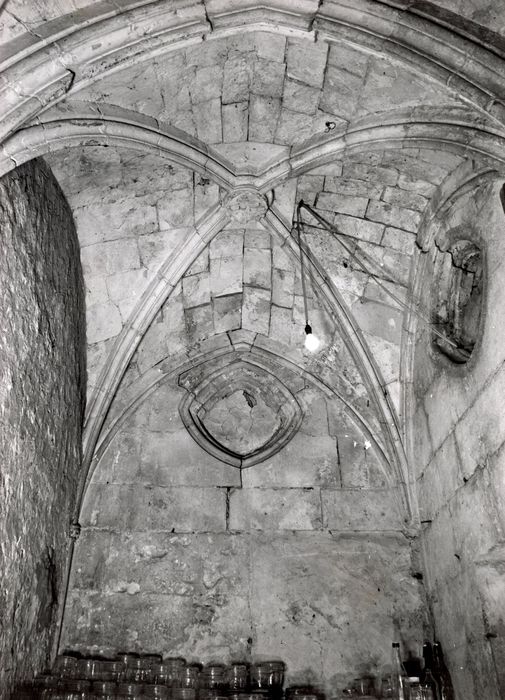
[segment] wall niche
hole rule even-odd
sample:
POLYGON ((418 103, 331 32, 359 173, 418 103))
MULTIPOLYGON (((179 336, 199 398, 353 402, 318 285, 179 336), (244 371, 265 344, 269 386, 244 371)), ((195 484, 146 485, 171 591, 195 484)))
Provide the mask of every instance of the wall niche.
POLYGON ((435 254, 434 275, 434 282, 432 294, 432 345, 437 352, 450 360, 454 364, 462 365, 467 363, 472 355, 480 333, 484 284, 484 275, 483 254, 480 246, 470 240, 462 238, 448 242, 444 245, 438 246, 435 254))

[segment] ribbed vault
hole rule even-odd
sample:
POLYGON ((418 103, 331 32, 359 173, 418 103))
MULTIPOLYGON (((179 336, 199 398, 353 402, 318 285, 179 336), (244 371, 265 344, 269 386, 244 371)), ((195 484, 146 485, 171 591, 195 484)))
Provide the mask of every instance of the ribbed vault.
MULTIPOLYGON (((5 37, 0 65, 0 176, 35 158, 43 158, 56 176, 75 216, 87 295, 88 389, 80 486, 72 520, 83 525, 83 538, 77 545, 63 640, 81 650, 114 649, 116 615, 126 644, 145 645, 146 629, 130 628, 130 585, 116 579, 115 564, 126 578, 132 557, 142 586, 137 609, 154 610, 163 621, 154 638, 164 641, 173 631, 172 655, 196 648, 206 659, 214 642, 208 632, 215 625, 220 651, 247 655, 268 644, 268 619, 253 615, 258 597, 271 595, 254 557, 272 542, 271 580, 284 546, 294 562, 306 560, 311 548, 333 562, 334 541, 345 541, 344 557, 377 558, 378 584, 365 566, 344 563, 368 602, 386 585, 388 600, 379 602, 381 625, 402 624, 400 598, 405 593, 407 641, 412 646, 429 623, 422 611, 421 577, 411 570, 410 539, 421 532, 414 416, 420 411, 412 384, 427 381, 416 367, 418 343, 429 344, 431 266, 447 226, 464 229, 464 216, 483 217, 494 229, 488 240, 499 248, 497 194, 505 175, 505 11, 486 0, 415 2, 360 0, 132 0, 120 2, 73 0, 61 15, 62 3, 7 0, 0 9, 0 23, 5 37), (147 559, 154 570, 170 549, 206 584, 196 592, 174 569, 159 567, 160 597, 138 562, 147 559), (294 222, 302 199, 342 234, 340 240, 304 211, 304 238, 298 246, 294 222), (304 350, 304 281, 308 287, 308 314, 323 343, 315 356, 304 350), (200 571, 208 543, 217 560, 241 562, 222 579, 200 571), (242 620, 235 647, 225 616, 242 620), (259 434, 243 440, 234 432, 256 425, 259 434), (301 280, 300 249, 304 251, 307 280, 301 280), (395 557, 402 562, 389 580, 395 557)), ((319 597, 311 609, 282 611, 275 639, 288 646, 296 681, 307 682, 303 653, 290 646, 300 614, 310 646, 310 662, 330 690, 341 681, 343 659, 330 654, 342 632, 330 609, 326 564, 315 563, 319 597), (321 639, 310 636, 315 617, 325 630, 321 639)), ((370 647, 385 648, 370 606, 370 647)), ((282 590, 270 604, 276 615, 284 604, 282 590)), ((344 620, 350 583, 340 591, 344 620)), ((352 650, 344 663, 356 665, 352 650)))

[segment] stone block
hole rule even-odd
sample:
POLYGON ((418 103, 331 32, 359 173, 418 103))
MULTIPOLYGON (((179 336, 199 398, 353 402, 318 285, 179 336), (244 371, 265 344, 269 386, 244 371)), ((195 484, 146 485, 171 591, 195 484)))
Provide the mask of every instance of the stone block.
POLYGON ((342 161, 338 160, 332 160, 332 161, 316 168, 313 169, 309 172, 313 175, 323 175, 329 177, 338 177, 342 176, 343 169, 343 165, 342 161))
POLYGON ((368 446, 368 441, 360 432, 349 429, 342 429, 338 435, 337 440, 339 463, 339 469, 341 477, 341 486, 351 489, 355 488, 360 489, 387 488, 386 478, 374 450, 368 446))
POLYGON ((285 308, 273 305, 272 306, 270 312, 270 334, 277 342, 290 347, 294 328, 293 316, 291 308, 285 308))
POLYGON ((255 95, 251 95, 249 106, 249 140, 251 141, 271 143, 274 139, 281 106, 281 100, 277 98, 255 95))
POLYGON ((351 72, 357 76, 365 76, 369 62, 369 55, 365 52, 344 43, 331 43, 329 49, 328 60, 328 64, 334 66, 345 66, 351 72))
POLYGON ((221 101, 218 97, 212 99, 194 104, 192 110, 196 126, 197 135, 199 139, 209 144, 222 143, 222 130, 221 101))
MULTIPOLYGON (((277 211, 287 224, 289 226, 294 219, 294 213, 296 202, 296 179, 291 178, 275 188, 275 207, 277 211)), ((279 264, 275 267, 283 268, 283 264, 279 264)), ((289 253, 286 248, 287 253, 289 257, 289 253)), ((293 256, 289 259, 293 260, 293 256)), ((290 267, 294 267, 292 263, 290 267)), ((295 264, 298 268, 298 263, 295 264)))
POLYGON ((299 112, 310 115, 315 115, 317 110, 320 92, 318 88, 311 87, 292 80, 287 79, 284 84, 283 97, 282 96, 283 106, 287 109, 295 112, 299 112))
POLYGON ((421 195, 427 198, 431 197, 436 188, 434 184, 418 177, 408 172, 400 172, 398 177, 397 186, 403 190, 421 195))
POLYGON ((405 525, 399 511, 398 496, 393 488, 382 489, 322 489, 321 494, 323 513, 323 527, 333 531, 380 531, 399 530, 405 525))
POLYGON ((193 187, 172 191, 169 197, 164 197, 157 201, 157 206, 160 230, 173 228, 186 227, 194 222, 194 200, 193 187))
MULTIPOLYGON (((211 41, 203 44, 199 43, 187 47, 181 57, 181 66, 176 64, 175 69, 179 71, 184 64, 190 67, 197 66, 201 66, 217 64, 221 65, 226 61, 230 48, 227 41, 211 41)), ((161 68, 165 68, 166 56, 159 59, 161 68)), ((172 58, 172 53, 167 55, 172 58)), ((174 56, 179 57, 178 52, 174 56)))
MULTIPOLYGON (((193 487, 204 486, 227 487, 240 485, 240 471, 205 453, 189 434, 179 418, 179 427, 170 426, 170 431, 155 433, 146 433, 144 439, 137 441, 142 444, 141 456, 137 470, 139 481, 159 486, 175 487, 182 486, 189 486, 193 487), (151 475, 151 480, 146 479, 151 475)), ((134 481, 134 473, 129 479, 134 481)))
POLYGON ((273 245, 273 268, 286 271, 293 271, 293 262, 289 254, 285 248, 277 244, 273 245))
POLYGON ((71 587, 77 589, 100 590, 106 581, 107 577, 107 563, 111 541, 114 535, 110 532, 84 527, 82 527, 80 536, 76 543, 74 554, 74 563, 71 587))
POLYGON ((157 227, 156 207, 139 197, 137 202, 131 197, 122 196, 118 201, 102 203, 98 200, 93 202, 92 205, 77 209, 75 213, 75 221, 78 232, 81 248, 98 243, 120 239, 127 237, 133 238, 154 231, 157 227))
POLYGON ((290 144, 302 142, 314 135, 313 118, 311 115, 303 114, 298 112, 294 112, 283 107, 281 110, 275 134, 275 143, 290 145, 290 144))
MULTIPOLYGON (((452 394, 450 384, 452 384, 444 374, 439 374, 439 377, 435 376, 434 380, 428 389, 423 398, 425 412, 428 419, 429 431, 432 442, 433 448, 436 451, 454 429, 459 417, 457 408, 452 401, 440 401, 440 396, 448 396, 452 394)), ((461 464, 462 471, 464 474, 464 464, 461 464)), ((456 432, 456 439, 458 443, 458 435, 456 432)))
POLYGON ((392 227, 386 227, 381 243, 385 247, 391 248, 406 255, 412 255, 415 248, 415 236, 412 232, 392 227))
POLYGON ((465 413, 456 427, 455 433, 461 460, 461 468, 463 476, 468 479, 478 467, 484 465, 488 458, 492 454, 501 446, 505 439, 505 422, 502 418, 505 414, 505 372, 500 368, 473 404, 465 413))
POLYGON ((190 345, 199 342, 213 335, 215 331, 213 323, 213 316, 211 304, 206 304, 201 306, 185 309, 184 314, 187 335, 190 345))
POLYGON ((242 263, 242 256, 234 256, 232 257, 223 257, 215 258, 211 257, 210 264, 210 283, 211 293, 213 297, 228 295, 242 292, 242 278, 243 274, 242 263))
POLYGON ((370 201, 366 213, 367 218, 398 228, 413 232, 417 232, 421 218, 420 213, 412 210, 403 208, 380 202, 370 201))
POLYGON ((154 487, 150 488, 139 485, 131 486, 131 494, 129 504, 131 508, 129 522, 131 529, 142 531, 157 530, 169 532, 215 532, 224 531, 226 527, 226 490, 217 488, 195 487, 154 487))
POLYGON ((323 174, 314 174, 312 170, 309 174, 305 174, 298 177, 297 185, 298 189, 309 191, 318 192, 322 191, 324 187, 325 177, 323 174))
POLYGON ((229 526, 232 531, 255 530, 313 530, 321 527, 321 507, 318 489, 281 488, 272 489, 264 488, 244 488, 230 493, 230 511, 229 526))
POLYGON ((454 435, 449 435, 447 439, 441 446, 434 456, 430 463, 426 468, 424 474, 424 481, 425 487, 424 498, 419 497, 420 503, 420 507, 425 507, 428 503, 431 505, 432 513, 436 513, 443 506, 449 503, 457 490, 464 483, 459 468, 459 457, 457 453, 454 435))
POLYGON ((235 295, 216 297, 213 300, 214 322, 215 333, 219 333, 241 328, 242 306, 242 294, 235 294, 235 295))
POLYGON ((111 303, 105 304, 97 304, 87 309, 87 343, 92 344, 106 340, 117 336, 122 331, 122 320, 117 306, 111 303))
POLYGON ((451 515, 448 507, 443 507, 432 520, 432 522, 426 525, 421 536, 421 546, 424 552, 424 558, 429 584, 433 587, 437 587, 440 583, 444 584, 459 574, 460 570, 460 564, 456 556, 457 552, 451 515))
POLYGON ((501 519, 497 509, 488 471, 485 467, 475 473, 473 477, 457 491, 449 506, 452 522, 456 552, 467 565, 471 566, 476 559, 485 556, 487 552, 491 550, 495 544, 503 538, 501 519))
POLYGON ((130 238, 101 243, 81 248, 81 261, 84 275, 112 275, 124 271, 132 269, 136 269, 140 267, 140 261, 137 241, 130 238))
POLYGON ((209 209, 219 203, 220 189, 217 184, 206 184, 205 180, 202 178, 195 182, 194 193, 194 216, 196 223, 207 213, 209 209))
POLYGON ((344 68, 328 65, 325 75, 323 88, 319 106, 322 110, 340 117, 344 119, 350 119, 355 111, 358 101, 362 82, 361 77, 355 75, 344 68))
POLYGON ((90 275, 83 281, 85 282, 86 302, 86 308, 90 307, 96 304, 103 304, 110 301, 105 278, 101 275, 90 275))
POLYGON ((334 193, 322 193, 317 196, 316 204, 317 208, 337 213, 345 214, 356 217, 363 217, 367 208, 368 202, 368 198, 355 196, 345 195, 334 193))
POLYGON ((245 235, 244 244, 245 248, 267 249, 271 249, 271 236, 268 231, 260 230, 254 230, 248 229, 245 231, 245 235))
POLYGON ((403 313, 397 309, 389 306, 364 299, 355 302, 352 306, 352 312, 361 329, 365 331, 369 334, 383 339, 391 343, 399 345, 401 336, 403 313))
POLYGON ((223 67, 217 64, 199 67, 196 69, 195 74, 189 85, 189 89, 192 103, 206 102, 216 98, 220 98, 222 90, 223 80, 223 67))
POLYGON ((337 214, 334 218, 334 225, 337 229, 348 236, 352 236, 363 241, 367 241, 375 243, 379 243, 383 237, 384 227, 382 224, 369 221, 355 217, 342 214, 337 214))
POLYGON ((280 98, 282 94, 283 88, 285 68, 284 64, 269 61, 264 59, 258 58, 254 63, 250 88, 252 93, 256 95, 261 95, 271 97, 280 98))
POLYGON ((397 170, 363 163, 354 163, 344 163, 343 170, 344 178, 348 178, 354 180, 362 180, 376 184, 381 184, 383 187, 387 185, 394 186, 398 180, 398 174, 397 170))
POLYGON ((339 481, 338 468, 338 459, 335 439, 328 436, 313 436, 298 432, 286 446, 276 454, 264 462, 242 471, 242 481, 244 488, 275 488, 279 487, 300 488, 313 488, 319 486, 337 486, 339 481))
POLYGON ((228 59, 224 65, 223 82, 222 101, 224 105, 242 102, 247 102, 249 98, 249 85, 252 71, 250 61, 246 56, 233 56, 228 59))
POLYGON ((413 413, 413 442, 414 466, 416 470, 416 476, 418 476, 423 472, 425 467, 429 462, 433 454, 433 449, 431 443, 431 438, 429 432, 427 417, 422 404, 418 403, 413 413))
POLYGON ((243 292, 242 325, 244 329, 268 335, 269 331, 270 315, 270 306, 271 298, 270 291, 251 287, 244 287, 243 292))
POLYGON ((260 58, 283 63, 284 61, 286 46, 286 38, 281 34, 275 34, 268 31, 263 32, 254 32, 253 39, 255 51, 260 58))
POLYGON ((293 303, 294 285, 294 272, 291 270, 285 270, 276 268, 272 268, 272 303, 276 305, 288 308, 292 308, 293 303))
POLYGON ((244 284, 269 289, 271 288, 271 262, 272 258, 271 251, 268 249, 244 248, 244 284))
POLYGON ((326 43, 314 44, 309 41, 289 38, 287 44, 287 52, 286 56, 287 64, 287 76, 292 79, 305 83, 314 87, 321 86, 323 83, 328 49, 326 43))
MULTIPOLYGON (((145 423, 138 427, 149 433, 162 433, 178 431, 182 428, 182 422, 179 413, 179 405, 181 401, 186 395, 186 391, 171 381, 162 383, 147 397, 142 405, 146 407, 147 411, 147 417, 145 423)), ((138 408, 134 415, 134 419, 139 412, 138 408)), ((125 425, 126 427, 130 424, 126 421, 125 425)))
POLYGON ((227 231, 222 231, 214 237, 209 246, 210 256, 211 260, 215 258, 225 258, 242 256, 244 244, 244 234, 242 230, 225 230, 227 231))
POLYGON ((203 272, 201 273, 183 277, 182 281, 183 301, 184 308, 189 308, 210 303, 210 295, 209 272, 203 272))
MULTIPOLYGON (((356 197, 363 197, 369 199, 379 199, 383 191, 383 187, 380 183, 376 184, 365 180, 344 178, 337 176, 326 176, 324 187, 325 192, 333 192, 342 195, 356 197)), ((343 165, 340 163, 340 172, 342 172, 343 165)))
POLYGON ((237 102, 239 103, 224 104, 222 108, 223 140, 225 143, 232 142, 241 142, 247 140, 248 130, 249 108, 248 102, 237 102))
POLYGON ((92 479, 94 483, 105 483, 114 482, 119 484, 132 482, 139 473, 142 449, 142 440, 132 420, 130 420, 125 427, 114 436, 96 467, 92 479))
POLYGON ((138 243, 141 265, 151 270, 157 270, 166 259, 168 254, 178 246, 190 232, 189 228, 166 228, 154 233, 144 235, 138 239, 138 243))
POLYGON ((412 210, 423 212, 428 201, 427 198, 420 194, 403 190, 397 187, 385 187, 381 198, 386 202, 393 205, 412 210))

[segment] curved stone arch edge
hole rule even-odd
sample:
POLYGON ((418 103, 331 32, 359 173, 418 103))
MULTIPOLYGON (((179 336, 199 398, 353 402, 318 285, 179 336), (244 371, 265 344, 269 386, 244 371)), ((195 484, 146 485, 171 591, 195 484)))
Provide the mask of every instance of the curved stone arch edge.
POLYGON ((237 168, 212 147, 174 127, 163 124, 140 113, 107 105, 79 103, 61 113, 53 114, 50 121, 26 127, 12 136, 3 144, 0 159, 0 177, 32 158, 66 148, 93 145, 119 145, 158 155, 209 177, 227 190, 238 186, 253 187, 265 193, 285 180, 330 162, 336 154, 345 150, 350 153, 364 149, 398 148, 408 143, 411 147, 442 148, 465 157, 480 156, 505 164, 505 129, 497 129, 488 124, 475 124, 473 111, 463 108, 419 108, 394 110, 358 120, 333 133, 314 137, 299 145, 293 146, 287 155, 255 172, 237 168))
MULTIPOLYGON (((429 205, 423 216, 417 237, 418 243, 410 273, 409 287, 413 290, 411 297, 413 301, 421 298, 421 291, 425 282, 427 258, 436 237, 440 230, 440 225, 443 217, 462 198, 477 187, 487 183, 500 183, 501 187, 505 179, 505 169, 499 170, 492 168, 475 168, 474 164, 470 162, 461 165, 444 180, 435 192, 429 205)), ((419 327, 422 323, 412 306, 405 310, 401 341, 400 384, 402 388, 401 400, 403 419, 402 441, 409 459, 408 464, 413 466, 415 457, 414 450, 414 427, 410 419, 414 412, 415 400, 413 388, 415 353, 415 342, 419 327)), ((477 360, 475 356, 464 366, 469 372, 477 360)), ((410 480, 414 479, 413 474, 409 474, 410 480)))
MULTIPOLYGON (((129 387, 129 400, 101 436, 96 448, 85 483, 79 498, 75 514, 76 520, 79 519, 86 492, 107 449, 127 421, 152 394, 175 377, 197 366, 213 360, 225 360, 230 356, 245 356, 248 363, 270 372, 268 361, 291 371, 304 378, 307 383, 320 391, 327 399, 340 401, 346 413, 370 441, 377 455, 381 470, 388 483, 392 485, 403 485, 397 479, 384 446, 378 439, 373 429, 366 420, 352 405, 346 398, 309 371, 286 357, 281 348, 277 350, 269 342, 269 349, 255 343, 261 334, 254 334, 254 339, 250 342, 240 339, 236 342, 224 331, 220 336, 228 342, 217 349, 196 354, 190 359, 182 355, 162 360, 148 370, 129 387)), ((407 513, 405 498, 400 498, 397 503, 401 508, 400 512, 407 513)), ((216 458, 215 452, 206 450, 212 456, 216 458)), ((202 449, 205 449, 200 441, 196 441, 202 449)))
POLYGON ((502 97, 505 87, 502 49, 491 42, 486 44, 469 34, 450 30, 438 17, 412 11, 407 7, 400 9, 382 3, 371 6, 358 0, 358 7, 349 7, 347 3, 334 0, 312 10, 298 2, 296 7, 286 11, 285 3, 273 0, 271 9, 261 2, 262 11, 269 21, 251 24, 251 8, 231 8, 218 14, 209 2, 188 7, 178 18, 159 2, 140 3, 147 9, 135 7, 120 13, 113 11, 93 15, 94 10, 88 10, 84 21, 75 28, 61 18, 55 23, 59 31, 50 36, 51 27, 44 27, 44 37, 38 44, 29 35, 13 41, 14 53, 4 61, 4 96, 1 101, 6 105, 1 121, 4 126, 4 138, 52 104, 107 73, 158 54, 200 42, 259 29, 275 30, 328 42, 342 41, 373 53, 388 53, 394 60, 406 63, 423 63, 423 69, 445 87, 455 84, 461 97, 500 124, 505 120, 505 110, 502 97), (76 77, 75 66, 87 65, 88 75, 76 77))

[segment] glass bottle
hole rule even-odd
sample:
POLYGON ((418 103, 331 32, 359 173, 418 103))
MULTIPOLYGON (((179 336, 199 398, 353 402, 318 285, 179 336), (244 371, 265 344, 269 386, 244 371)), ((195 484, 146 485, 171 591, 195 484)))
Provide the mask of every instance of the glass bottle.
POLYGON ((409 693, 408 696, 409 700, 424 700, 420 683, 419 677, 409 677, 408 680, 409 693))
POLYGON ((392 667, 391 676, 392 696, 393 700, 407 700, 406 687, 406 679, 404 675, 400 654, 400 644, 397 642, 393 642, 392 647, 392 667))
POLYGON ((425 700, 440 700, 440 695, 438 685, 433 674, 433 652, 431 642, 424 642, 422 656, 423 654, 423 670, 421 676, 421 685, 424 695, 425 700))
POLYGON ((425 682, 421 682, 421 691, 423 700, 437 700, 437 699, 434 693, 433 687, 425 682))
POLYGON ((454 700, 455 697, 451 678, 444 659, 441 646, 439 642, 435 641, 433 647, 433 665, 434 675, 438 685, 439 691, 439 696, 440 700, 454 700))

